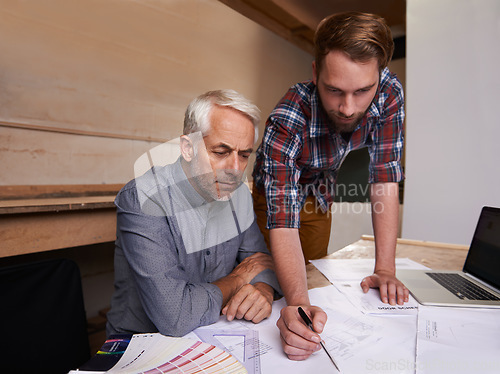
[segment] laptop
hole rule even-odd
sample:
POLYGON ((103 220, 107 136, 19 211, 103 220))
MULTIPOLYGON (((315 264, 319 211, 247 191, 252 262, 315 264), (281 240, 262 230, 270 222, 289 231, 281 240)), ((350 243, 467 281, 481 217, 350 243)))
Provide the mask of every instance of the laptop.
POLYGON ((417 270, 397 270, 397 278, 402 281, 417 301, 424 305, 464 307, 475 307, 500 308, 500 208, 488 207, 483 207, 481 212, 462 272, 452 271, 417 270))

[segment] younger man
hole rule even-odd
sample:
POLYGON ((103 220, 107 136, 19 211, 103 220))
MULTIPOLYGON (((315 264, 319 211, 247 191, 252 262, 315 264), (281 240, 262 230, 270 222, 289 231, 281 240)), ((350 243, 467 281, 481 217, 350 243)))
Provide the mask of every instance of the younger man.
POLYGON ((395 276, 395 252, 399 211, 398 184, 403 178, 401 163, 403 140, 403 93, 401 84, 387 68, 394 48, 390 30, 382 18, 372 14, 349 12, 329 16, 321 22, 315 34, 315 57, 312 81, 299 83, 289 89, 268 118, 262 143, 258 150, 254 173, 254 204, 261 230, 267 234, 278 277, 289 307, 283 309, 278 322, 285 352, 292 359, 299 360, 307 358, 314 350, 319 349, 319 335, 312 333, 301 321, 296 307, 301 306, 312 315, 315 330, 321 333, 327 316, 319 307, 310 307, 304 261, 326 256, 331 224, 330 206, 333 201, 337 174, 344 159, 351 150, 367 147, 370 155, 369 178, 376 251, 375 272, 362 280, 361 286, 366 293, 370 287, 378 287, 382 301, 401 304, 408 300, 409 292, 395 276))

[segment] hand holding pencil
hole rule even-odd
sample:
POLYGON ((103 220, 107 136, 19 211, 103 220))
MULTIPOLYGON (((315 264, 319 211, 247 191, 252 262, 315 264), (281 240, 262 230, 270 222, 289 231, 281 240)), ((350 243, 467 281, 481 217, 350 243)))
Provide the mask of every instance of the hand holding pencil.
MULTIPOLYGON (((301 317, 308 327, 313 331, 315 331, 313 327, 312 322, 305 312, 301 307, 298 307, 298 311, 301 317)), ((340 372, 340 370, 338 366, 333 358, 327 350, 325 346, 321 340, 320 344, 323 349, 337 370, 340 372)))
POLYGON ((319 307, 307 304, 297 304, 284 307, 281 311, 280 316, 277 322, 277 326, 280 331, 280 337, 282 342, 283 350, 290 360, 302 361, 308 358, 315 352, 322 349, 320 344, 321 338, 318 333, 322 332, 328 318, 325 312, 319 307), (305 324, 298 312, 299 305, 303 308, 313 322, 314 330, 312 330, 305 324))

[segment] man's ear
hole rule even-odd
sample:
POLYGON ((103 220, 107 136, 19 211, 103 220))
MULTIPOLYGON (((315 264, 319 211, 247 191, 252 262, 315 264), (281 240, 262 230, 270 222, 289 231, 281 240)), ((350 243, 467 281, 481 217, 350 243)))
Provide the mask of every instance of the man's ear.
POLYGON ((189 136, 183 134, 180 138, 180 146, 181 154, 185 161, 187 162, 191 162, 194 157, 194 148, 193 143, 189 136))
POLYGON ((314 60, 312 63, 312 74, 313 72, 312 80, 315 85, 317 85, 317 78, 316 63, 314 60))

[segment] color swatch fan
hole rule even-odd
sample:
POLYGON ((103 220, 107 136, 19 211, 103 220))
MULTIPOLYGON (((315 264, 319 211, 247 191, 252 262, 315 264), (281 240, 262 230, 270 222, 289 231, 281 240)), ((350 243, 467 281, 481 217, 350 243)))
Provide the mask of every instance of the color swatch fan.
MULTIPOLYGON (((216 373, 239 374, 247 373, 246 369, 235 357, 223 350, 210 344, 190 339, 169 337, 154 332, 154 334, 136 334, 132 336, 125 350, 111 352, 114 350, 104 351, 99 351, 94 358, 102 358, 115 354, 121 356, 110 370, 100 372, 98 368, 90 368, 86 365, 73 373, 116 373, 125 374, 192 373, 216 373)), ((114 339, 109 339, 104 346, 112 344, 114 339)))

